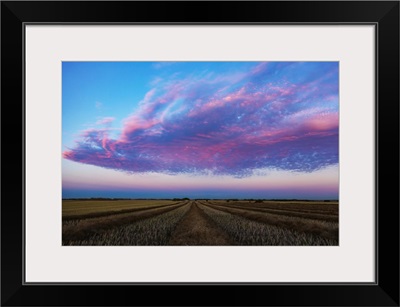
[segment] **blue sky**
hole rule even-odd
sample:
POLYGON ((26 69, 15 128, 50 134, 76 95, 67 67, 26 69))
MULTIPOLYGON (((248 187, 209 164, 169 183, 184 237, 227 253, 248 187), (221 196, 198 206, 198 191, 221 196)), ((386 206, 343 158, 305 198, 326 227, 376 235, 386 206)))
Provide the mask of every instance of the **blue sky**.
POLYGON ((337 62, 64 62, 62 70, 63 194, 67 197, 82 197, 86 195, 131 195, 126 197, 176 196, 181 193, 193 197, 224 195, 232 197, 290 198, 338 198, 338 140, 339 74, 337 62), (222 180, 231 184, 222 185, 222 180))

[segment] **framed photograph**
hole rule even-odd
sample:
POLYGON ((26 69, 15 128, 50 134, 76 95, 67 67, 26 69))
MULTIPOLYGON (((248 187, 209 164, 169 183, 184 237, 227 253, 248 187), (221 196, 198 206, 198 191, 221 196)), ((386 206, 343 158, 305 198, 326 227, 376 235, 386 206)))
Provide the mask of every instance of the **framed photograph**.
POLYGON ((1 72, 2 111, 1 304, 5 306, 120 306, 127 305, 160 306, 179 305, 300 306, 399 306, 399 1, 331 2, 327 1, 189 2, 105 2, 24 2, 2 1, 1 6, 2 43, 1 72))

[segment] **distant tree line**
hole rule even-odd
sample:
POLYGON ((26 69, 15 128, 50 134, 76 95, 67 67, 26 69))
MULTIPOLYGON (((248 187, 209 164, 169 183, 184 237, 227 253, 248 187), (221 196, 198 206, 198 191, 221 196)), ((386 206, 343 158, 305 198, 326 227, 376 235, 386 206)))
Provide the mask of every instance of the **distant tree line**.
MULTIPOLYGON (((126 198, 117 198, 97 197, 92 197, 88 198, 64 198, 61 200, 74 200, 78 201, 93 200, 99 201, 134 200, 155 200, 153 199, 162 200, 183 201, 191 199, 187 197, 181 198, 126 198)), ((315 199, 317 200, 303 199, 267 199, 242 199, 232 198, 230 199, 225 199, 226 202, 237 201, 244 201, 260 203, 266 201, 296 201, 319 202, 338 202, 338 200, 337 199, 325 200, 321 200, 315 199)), ((218 200, 224 200, 222 199, 197 198, 199 199, 194 199, 197 200, 203 201, 218 200)))

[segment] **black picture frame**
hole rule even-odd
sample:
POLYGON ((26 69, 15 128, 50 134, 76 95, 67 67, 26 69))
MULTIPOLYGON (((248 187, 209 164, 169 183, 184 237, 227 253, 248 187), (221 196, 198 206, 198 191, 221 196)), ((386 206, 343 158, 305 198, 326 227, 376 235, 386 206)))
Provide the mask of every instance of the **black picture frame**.
POLYGON ((399 306, 399 1, 350 1, 342 2, 320 1, 270 1, 242 2, 238 1, 208 2, 102 1, 98 2, 62 1, 2 1, 1 6, 1 194, 1 305, 6 306, 166 306, 223 306, 399 306), (215 283, 159 284, 25 284, 23 275, 24 257, 23 225, 24 185, 24 73, 24 25, 28 23, 84 23, 99 24, 106 22, 111 23, 220 24, 275 24, 373 24, 376 30, 376 153, 376 282, 363 284, 343 283, 329 284, 243 283, 221 284, 215 283))

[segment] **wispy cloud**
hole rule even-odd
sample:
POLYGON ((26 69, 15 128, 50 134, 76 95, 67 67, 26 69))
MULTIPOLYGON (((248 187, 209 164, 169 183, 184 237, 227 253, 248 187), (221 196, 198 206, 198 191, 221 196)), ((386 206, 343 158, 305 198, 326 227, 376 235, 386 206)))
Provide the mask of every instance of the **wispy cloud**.
POLYGON ((112 123, 112 122, 116 120, 115 119, 114 117, 103 117, 105 118, 98 119, 95 124, 98 125, 108 125, 112 123))
MULTIPOLYGON (((240 177, 252 175, 254 169, 269 168, 293 171, 309 172, 338 163, 338 63, 325 63, 271 62, 269 63, 255 63, 252 69, 239 73, 204 73, 166 80, 159 80, 149 92, 145 95, 134 113, 126 117, 120 136, 114 139, 110 138, 107 129, 93 129, 83 132, 75 147, 64 152, 62 157, 74 161, 128 172, 197 173, 210 173, 240 177)), ((112 118, 104 118, 103 123, 111 122, 112 118)))

